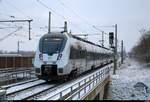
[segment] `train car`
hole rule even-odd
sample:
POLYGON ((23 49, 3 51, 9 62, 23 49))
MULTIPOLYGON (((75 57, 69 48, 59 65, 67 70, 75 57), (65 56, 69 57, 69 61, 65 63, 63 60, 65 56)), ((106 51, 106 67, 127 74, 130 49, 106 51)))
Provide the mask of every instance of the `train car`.
POLYGON ((49 33, 51 34, 46 34, 40 38, 35 56, 35 59, 34 64, 36 76, 41 79, 48 80, 66 79, 67 77, 71 77, 76 76, 84 72, 95 68, 101 65, 112 62, 112 51, 108 49, 95 44, 89 41, 83 39, 74 35, 68 33, 54 32, 49 33))

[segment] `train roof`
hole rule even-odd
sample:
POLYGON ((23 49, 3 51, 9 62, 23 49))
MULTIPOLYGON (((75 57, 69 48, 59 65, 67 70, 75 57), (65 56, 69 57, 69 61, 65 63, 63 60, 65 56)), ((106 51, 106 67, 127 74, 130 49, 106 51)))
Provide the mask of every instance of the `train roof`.
MULTIPOLYGON (((97 46, 105 49, 108 50, 113 51, 111 49, 104 47, 100 45, 96 44, 92 42, 79 37, 70 33, 67 33, 68 35, 78 40, 91 44, 95 46, 97 46)), ((62 36, 63 37, 64 36, 63 32, 50 32, 54 35, 52 36, 62 36)), ((46 34, 41 37, 43 38, 44 37, 48 37, 52 35, 49 33, 46 34)))
POLYGON ((91 44, 95 46, 97 46, 103 48, 107 50, 110 50, 113 51, 110 49, 102 46, 89 41, 81 38, 75 35, 72 35, 72 37, 78 40, 91 44))
POLYGON ((53 35, 54 36, 65 36, 60 32, 50 32, 52 33, 48 33, 42 36, 42 39, 44 37, 48 37, 53 35))

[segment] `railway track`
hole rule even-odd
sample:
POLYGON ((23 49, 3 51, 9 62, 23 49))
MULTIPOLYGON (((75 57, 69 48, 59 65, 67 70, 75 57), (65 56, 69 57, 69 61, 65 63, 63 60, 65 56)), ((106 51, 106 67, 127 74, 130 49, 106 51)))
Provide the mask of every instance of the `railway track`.
POLYGON ((3 68, 5 69, 0 69, 0 73, 7 73, 19 71, 29 70, 33 70, 33 68, 3 68))
POLYGON ((54 82, 52 81, 48 83, 43 80, 42 80, 35 79, 28 81, 12 85, 2 87, 7 89, 6 98, 6 100, 40 100, 40 98, 42 98, 46 95, 53 92, 53 91, 57 91, 57 89, 63 87, 72 82, 77 79, 74 79, 64 83, 60 82, 62 83, 58 82, 54 82), (57 84, 54 84, 55 83, 57 84))
MULTIPOLYGON (((49 94, 50 96, 66 88, 67 87, 69 87, 77 81, 82 80, 85 76, 89 76, 92 73, 97 70, 98 70, 100 69, 96 69, 91 71, 88 73, 83 74, 85 75, 80 75, 80 76, 76 78, 66 82, 65 83, 59 82, 50 81, 49 83, 45 82, 44 80, 34 79, 27 81, 19 83, 13 84, 12 85, 4 86, 3 88, 7 89, 6 96, 6 100, 39 100, 43 99, 44 100, 48 100, 49 98, 49 94)), ((85 84, 84 81, 83 84, 85 84)), ((82 85, 81 82, 80 84, 82 85)), ((75 87, 77 87, 76 85, 75 87)))
MULTIPOLYGON (((84 79, 85 76, 88 76, 92 73, 97 70, 99 70, 99 68, 96 69, 86 73, 82 74, 76 78, 71 80, 64 83, 59 83, 59 86, 58 84, 52 88, 48 89, 46 89, 40 92, 26 98, 23 100, 49 100, 49 98, 50 96, 56 93, 57 93, 62 90, 66 87, 68 87, 75 83, 77 81, 84 79), (48 95, 49 97, 47 97, 48 95), (59 89, 61 90, 58 90, 59 89)), ((82 82, 81 85, 85 84, 86 83, 82 82)), ((75 85, 77 86, 74 86, 75 89, 78 85, 75 85)))
POLYGON ((33 82, 39 80, 38 78, 34 78, 34 79, 29 80, 17 83, 14 84, 1 86, 1 88, 6 89, 20 85, 25 84, 31 82, 33 82))
POLYGON ((42 91, 46 89, 48 89, 54 86, 54 84, 52 84, 50 85, 43 80, 34 80, 36 81, 31 81, 27 83, 24 83, 19 85, 15 85, 12 87, 7 88, 6 96, 6 100, 21 100, 26 99, 26 98, 42 91))

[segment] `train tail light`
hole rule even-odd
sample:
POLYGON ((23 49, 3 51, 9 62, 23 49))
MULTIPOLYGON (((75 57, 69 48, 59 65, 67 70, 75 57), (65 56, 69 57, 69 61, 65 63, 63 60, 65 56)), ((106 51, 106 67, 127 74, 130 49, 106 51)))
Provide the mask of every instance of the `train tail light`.
POLYGON ((39 55, 39 59, 42 60, 43 60, 43 54, 40 53, 39 55))
POLYGON ((57 60, 60 60, 62 58, 62 54, 59 54, 57 58, 57 60))

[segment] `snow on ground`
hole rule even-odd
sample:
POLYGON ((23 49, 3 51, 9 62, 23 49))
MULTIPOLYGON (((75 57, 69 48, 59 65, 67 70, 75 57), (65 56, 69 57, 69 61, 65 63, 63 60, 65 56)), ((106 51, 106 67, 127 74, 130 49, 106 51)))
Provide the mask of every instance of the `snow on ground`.
POLYGON ((150 66, 148 66, 140 64, 134 60, 132 59, 126 59, 126 61, 120 66, 116 72, 116 75, 111 75, 112 81, 109 88, 108 99, 117 100, 150 100, 150 66), (137 83, 140 82, 144 84, 145 85, 141 85, 141 83, 139 87, 138 87, 137 83))
POLYGON ((54 84, 51 85, 47 84, 42 84, 44 85, 40 85, 35 87, 31 89, 24 90, 24 91, 20 93, 15 96, 11 97, 10 97, 6 100, 21 100, 25 98, 33 95, 42 91, 46 89, 48 89, 54 86, 54 84))

